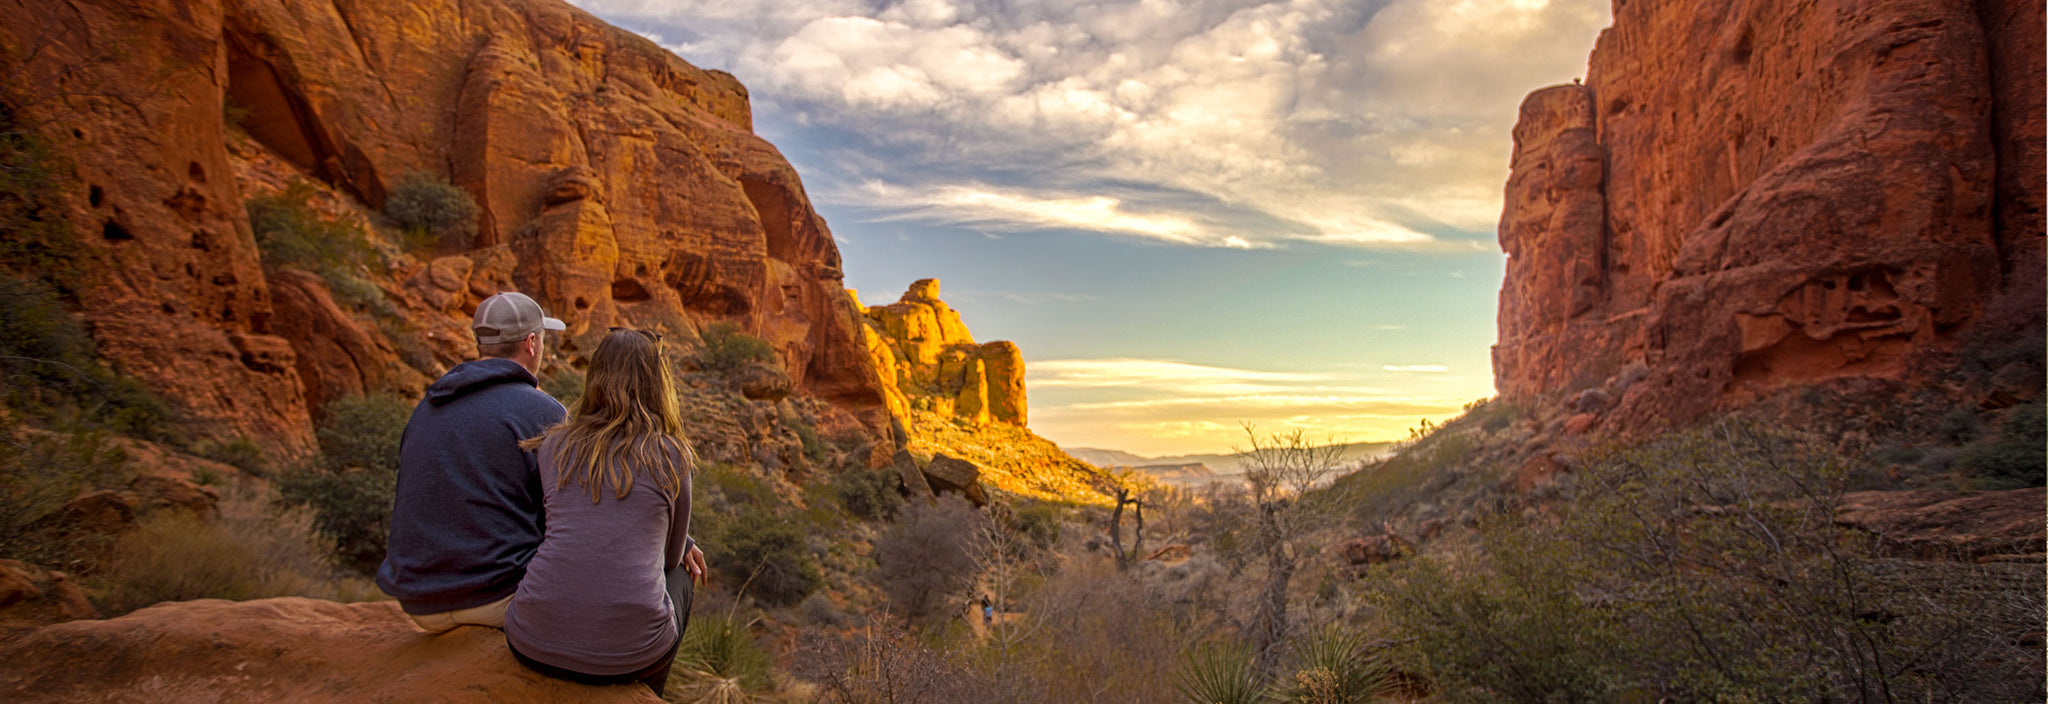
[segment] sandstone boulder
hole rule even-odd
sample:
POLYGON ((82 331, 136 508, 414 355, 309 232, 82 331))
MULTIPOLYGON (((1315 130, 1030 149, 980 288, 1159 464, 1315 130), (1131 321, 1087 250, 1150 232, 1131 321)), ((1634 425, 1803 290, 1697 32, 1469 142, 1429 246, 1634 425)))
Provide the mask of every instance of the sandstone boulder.
POLYGON ((906 449, 898 449, 893 456, 891 465, 897 473, 904 489, 912 499, 924 498, 928 499, 934 496, 933 487, 927 480, 922 467, 913 454, 906 449))
POLYGON ((921 469, 924 476, 934 493, 958 493, 978 507, 987 505, 988 498, 980 480, 982 469, 972 462, 942 454, 937 454, 921 469))
POLYGON ((527 669, 512 658, 500 630, 464 626, 442 635, 428 635, 416 629, 393 602, 345 604, 289 597, 246 602, 207 600, 161 604, 110 620, 76 621, 40 628, 0 648, 0 699, 23 704, 66 702, 369 702, 374 701, 509 702, 660 702, 642 685, 592 687, 549 678, 527 669))
POLYGON ((24 632, 47 625, 80 619, 97 618, 99 614, 79 587, 63 572, 43 569, 15 560, 0 559, 0 640, 9 639, 24 632))

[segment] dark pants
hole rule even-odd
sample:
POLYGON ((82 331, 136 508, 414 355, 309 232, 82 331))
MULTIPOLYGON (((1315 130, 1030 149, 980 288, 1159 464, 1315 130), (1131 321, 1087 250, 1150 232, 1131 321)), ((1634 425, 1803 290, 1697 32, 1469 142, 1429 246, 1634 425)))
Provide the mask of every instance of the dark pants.
POLYGON ((589 685, 611 685, 638 682, 647 685, 658 698, 663 695, 671 666, 676 656, 687 623, 693 597, 693 585, 685 568, 680 566, 665 573, 666 589, 672 601, 677 629, 677 638, 665 654, 649 666, 633 673, 614 675, 590 675, 539 662, 527 656, 508 643, 511 652, 522 665, 548 676, 589 685))

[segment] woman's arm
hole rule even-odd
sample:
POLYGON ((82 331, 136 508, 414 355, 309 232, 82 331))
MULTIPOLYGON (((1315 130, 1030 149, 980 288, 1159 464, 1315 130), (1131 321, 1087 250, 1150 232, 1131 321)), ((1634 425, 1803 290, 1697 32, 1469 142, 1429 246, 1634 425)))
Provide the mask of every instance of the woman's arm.
MULTIPOLYGON (((692 498, 692 471, 684 471, 681 476, 680 487, 671 509, 671 523, 663 563, 664 571, 672 569, 681 564, 687 551, 693 547, 693 542, 689 536, 689 529, 692 498)), ((693 573, 692 577, 701 576, 693 573)))

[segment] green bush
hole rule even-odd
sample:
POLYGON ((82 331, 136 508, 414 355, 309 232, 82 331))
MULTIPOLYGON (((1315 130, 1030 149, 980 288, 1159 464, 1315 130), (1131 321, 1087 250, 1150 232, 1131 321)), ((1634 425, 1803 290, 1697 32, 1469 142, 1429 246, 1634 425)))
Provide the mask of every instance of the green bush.
POLYGON ((744 503, 736 506, 730 514, 708 525, 698 539, 705 544, 705 551, 716 553, 715 567, 723 578, 767 605, 784 606, 796 604, 815 591, 823 580, 823 574, 815 558, 807 549, 804 528, 774 506, 761 503, 744 503))
POLYGON ((250 475, 263 476, 268 475, 269 465, 268 460, 263 450, 244 436, 230 441, 203 440, 193 446, 194 453, 212 460, 233 466, 250 475))
POLYGON ((316 429, 323 450, 315 464, 287 472, 277 477, 277 487, 283 503, 311 507, 319 531, 334 542, 336 555, 343 565, 370 574, 382 562, 395 494, 399 446, 412 406, 395 396, 377 395, 338 399, 326 407, 327 416, 316 429))
POLYGON ((1987 438, 1964 448, 1955 460, 1955 467, 1963 476, 1971 478, 1984 488, 1995 489, 2038 487, 2048 484, 2048 457, 2044 457, 2044 447, 2048 447, 2048 418, 2044 418, 2043 402, 2037 401, 2014 408, 1995 438, 1987 438))
POLYGON ((1502 522, 1482 527, 1482 553, 1462 559, 1417 558, 1372 573, 1375 599, 1396 628, 1405 665, 1427 674, 1450 701, 2015 701, 2035 693, 2042 674, 2038 648, 2022 647, 2008 635, 2037 625, 2044 605, 2039 570, 2005 573, 1973 565, 1925 566, 1886 560, 1869 538, 1834 524, 1841 492, 1851 473, 1831 447, 1725 422, 1592 456, 1575 478, 1583 492, 1554 526, 1502 522))
POLYGON ((541 384, 541 389, 559 401, 563 406, 573 409, 582 396, 586 380, 585 372, 572 368, 562 366, 548 376, 541 384))
POLYGON ((702 332, 704 347, 698 354, 700 363, 704 368, 716 371, 732 371, 753 363, 765 363, 774 361, 773 349, 766 341, 743 332, 738 325, 728 322, 719 322, 711 325, 702 332))
POLYGON ((481 209, 468 192, 436 176, 415 172, 402 177, 391 189, 384 206, 384 214, 396 225, 408 233, 407 246, 418 249, 437 240, 453 240, 466 243, 474 237, 481 209))
POLYGON ((357 270, 365 263, 370 251, 354 224, 333 219, 315 208, 310 202, 317 189, 310 183, 295 179, 282 192, 251 197, 245 202, 250 222, 263 262, 266 266, 299 268, 317 274, 330 281, 352 280, 357 270))
POLYGON ((126 453, 110 441, 103 430, 81 429, 67 434, 24 431, 17 422, 0 417, 0 453, 0 556, 67 568, 77 557, 74 537, 46 530, 37 522, 85 490, 124 483, 131 471, 126 453))
POLYGON ((840 503, 853 515, 870 520, 885 520, 894 516, 904 502, 900 488, 901 481, 894 471, 889 469, 876 470, 848 469, 837 474, 832 481, 833 490, 840 503))
POLYGON ((789 423, 791 429, 799 438, 804 456, 814 464, 823 463, 828 457, 828 447, 813 427, 800 421, 793 421, 789 423))
POLYGON ((0 277, 0 329, 7 333, 0 336, 0 403, 44 424, 99 428, 160 443, 180 441, 170 406, 135 379, 114 373, 98 362, 93 342, 80 322, 60 301, 57 291, 45 283, 0 277))

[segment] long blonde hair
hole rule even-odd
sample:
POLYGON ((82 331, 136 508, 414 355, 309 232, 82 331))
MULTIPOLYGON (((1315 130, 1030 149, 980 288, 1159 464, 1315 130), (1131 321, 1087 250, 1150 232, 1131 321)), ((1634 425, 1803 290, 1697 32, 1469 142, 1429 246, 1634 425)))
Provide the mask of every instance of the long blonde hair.
POLYGON ((617 498, 624 499, 634 486, 634 467, 648 467, 655 484, 673 498, 679 494, 683 475, 694 466, 695 456, 683 434, 672 374, 662 359, 655 334, 615 327, 593 350, 583 395, 568 419, 521 443, 522 448, 533 450, 552 437, 558 443, 554 451, 559 469, 556 486, 558 490, 574 484, 585 486, 594 504, 600 500, 601 487, 610 486, 617 498))

